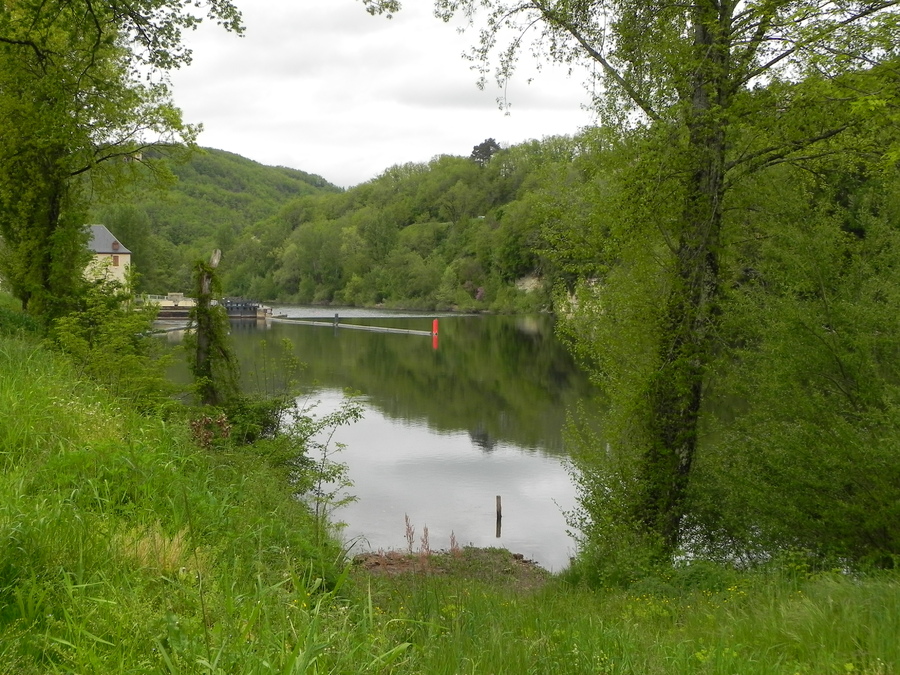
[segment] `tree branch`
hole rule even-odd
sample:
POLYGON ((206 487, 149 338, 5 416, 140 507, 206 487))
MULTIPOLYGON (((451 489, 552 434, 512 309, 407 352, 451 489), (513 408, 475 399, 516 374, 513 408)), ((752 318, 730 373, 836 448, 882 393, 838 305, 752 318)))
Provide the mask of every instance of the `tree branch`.
POLYGON ((582 47, 588 53, 590 57, 601 65, 606 73, 618 83, 634 103, 653 121, 660 121, 661 117, 654 108, 610 63, 603 54, 592 45, 578 28, 561 15, 545 5, 541 0, 535 0, 534 6, 547 21, 558 26, 571 35, 582 47))
MULTIPOLYGON (((747 68, 765 40, 765 36, 771 25, 777 12, 774 4, 770 10, 764 14, 757 25, 753 35, 746 47, 741 53, 735 56, 735 72, 740 72, 747 68)), ((732 89, 732 94, 736 92, 742 83, 740 81, 735 83, 732 89)))
POLYGON ((764 157, 766 158, 759 163, 756 167, 766 166, 774 161, 786 158, 790 153, 807 147, 813 144, 833 137, 848 129, 849 125, 842 126, 828 130, 818 135, 790 142, 785 144, 775 145, 735 159, 725 165, 726 172, 736 167, 764 157))
POLYGON ((784 51, 764 64, 751 71, 744 77, 735 82, 735 88, 740 87, 769 70, 779 63, 803 49, 818 42, 841 28, 886 9, 900 5, 900 0, 885 0, 839 22, 831 24, 817 31, 811 36, 804 40, 795 43, 793 47, 784 51))
POLYGON ((0 36, 0 43, 18 46, 30 47, 40 62, 43 63, 51 52, 44 51, 33 40, 19 40, 0 36))

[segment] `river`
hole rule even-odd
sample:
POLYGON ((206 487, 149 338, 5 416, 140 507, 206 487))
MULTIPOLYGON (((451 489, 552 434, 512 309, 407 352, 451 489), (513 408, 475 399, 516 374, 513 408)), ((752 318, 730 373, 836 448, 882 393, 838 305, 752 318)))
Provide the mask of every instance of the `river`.
MULTIPOLYGON (((291 345, 291 352, 305 364, 300 379, 303 405, 317 404, 313 413, 322 415, 339 407, 347 389, 357 392, 365 410, 363 420, 338 429, 331 442, 345 445, 336 458, 347 464, 356 501, 335 511, 333 519, 347 523, 341 534, 353 551, 407 548, 406 516, 415 529, 415 548, 419 549, 424 528, 428 528, 430 549, 449 549, 451 534, 460 545, 503 546, 555 571, 564 568, 574 551, 574 542, 568 535, 564 512, 575 507, 575 490, 567 470, 563 434, 567 411, 594 392, 554 334, 551 318, 543 316, 522 317, 441 315, 340 309, 340 323, 430 332, 435 315, 440 320, 437 349, 430 336, 376 332, 286 323, 232 323, 232 338, 248 391, 270 393, 283 386, 285 341, 291 345), (499 538, 496 529, 496 496, 502 497, 502 525, 499 538)), ((333 323, 335 309, 276 307, 275 313, 333 323)))

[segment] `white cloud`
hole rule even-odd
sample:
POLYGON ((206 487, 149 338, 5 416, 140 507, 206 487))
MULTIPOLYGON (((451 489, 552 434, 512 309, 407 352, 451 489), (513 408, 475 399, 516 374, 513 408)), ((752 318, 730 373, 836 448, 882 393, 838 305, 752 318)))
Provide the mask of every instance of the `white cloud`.
POLYGON ((573 133, 593 119, 581 106, 587 99, 578 77, 568 78, 563 69, 548 67, 536 74, 525 56, 520 73, 504 94, 512 106, 510 116, 499 110, 496 100, 503 93, 490 83, 483 92, 476 87, 477 75, 461 56, 476 35, 459 35, 452 25, 444 24, 431 15, 431 0, 409 0, 393 20, 368 16, 359 0, 255 0, 242 3, 248 33, 241 39, 209 24, 186 37, 194 53, 194 64, 172 75, 174 97, 189 122, 203 122, 202 145, 228 150, 267 164, 280 164, 319 174, 338 185, 351 186, 370 179, 395 163, 427 161, 437 154, 469 154, 473 146, 489 137, 510 143, 557 134, 573 133))

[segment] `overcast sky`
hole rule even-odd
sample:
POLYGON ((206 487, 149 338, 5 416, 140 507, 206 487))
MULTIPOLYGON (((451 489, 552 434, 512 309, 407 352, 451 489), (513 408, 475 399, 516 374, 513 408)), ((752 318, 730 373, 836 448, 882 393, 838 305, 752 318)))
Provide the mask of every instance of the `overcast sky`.
POLYGON ((213 25, 205 25, 186 39, 194 52, 193 64, 172 75, 174 98, 188 122, 204 124, 199 144, 230 151, 266 164, 287 166, 318 174, 344 188, 370 180, 394 164, 427 161, 438 154, 469 155, 475 145, 490 137, 505 145, 556 134, 573 134, 593 120, 583 106, 588 100, 579 76, 568 77, 562 68, 546 68, 534 74, 530 59, 505 93, 512 106, 509 116, 499 109, 495 100, 502 93, 492 81, 482 92, 476 87, 477 75, 461 55, 476 38, 474 31, 459 35, 454 27, 432 17, 432 0, 405 0, 403 10, 392 19, 368 16, 360 0, 237 0, 246 20, 246 37, 238 38, 213 25))

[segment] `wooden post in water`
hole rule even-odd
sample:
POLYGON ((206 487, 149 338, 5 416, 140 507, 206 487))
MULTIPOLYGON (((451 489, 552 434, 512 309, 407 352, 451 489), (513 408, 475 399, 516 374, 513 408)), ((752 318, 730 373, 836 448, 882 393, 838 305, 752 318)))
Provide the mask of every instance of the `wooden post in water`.
POLYGON ((438 318, 434 318, 432 326, 432 334, 433 340, 432 345, 434 350, 438 350, 438 318))
POLYGON ((497 494, 496 499, 496 538, 500 538, 501 536, 502 507, 501 506, 501 496, 497 494))

